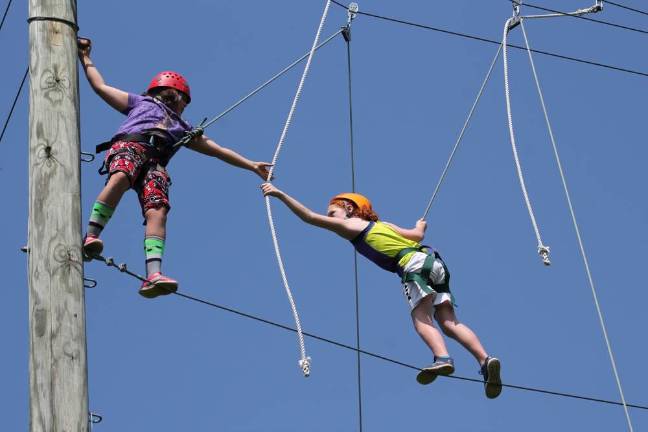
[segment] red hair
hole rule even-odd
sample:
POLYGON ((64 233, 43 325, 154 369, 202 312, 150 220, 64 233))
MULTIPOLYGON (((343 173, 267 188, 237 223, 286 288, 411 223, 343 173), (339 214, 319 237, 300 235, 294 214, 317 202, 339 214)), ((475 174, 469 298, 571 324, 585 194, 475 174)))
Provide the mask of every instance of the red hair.
POLYGON ((378 215, 371 209, 364 208, 362 209, 358 208, 352 201, 344 199, 333 199, 330 204, 341 208, 346 211, 347 207, 346 208, 345 204, 350 204, 353 210, 349 216, 352 217, 357 217, 369 221, 378 221, 379 219, 378 215))

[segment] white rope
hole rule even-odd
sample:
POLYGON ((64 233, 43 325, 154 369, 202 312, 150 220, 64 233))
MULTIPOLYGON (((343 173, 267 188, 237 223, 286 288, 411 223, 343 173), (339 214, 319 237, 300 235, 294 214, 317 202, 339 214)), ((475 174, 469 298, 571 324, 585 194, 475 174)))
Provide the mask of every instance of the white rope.
POLYGON ((540 233, 526 187, 519 158, 518 156, 513 125, 509 86, 508 71, 507 38, 511 23, 517 22, 520 18, 516 16, 508 19, 505 24, 504 28, 502 44, 503 49, 504 79, 505 95, 510 139, 518 177, 526 205, 536 237, 538 245, 538 252, 542 259, 545 265, 550 265, 549 252, 549 247, 543 244, 540 233))
MULTIPOLYGON (((304 339, 300 321, 295 302, 289 286, 280 250, 271 209, 270 198, 266 196, 265 200, 269 224, 276 256, 284 287, 290 303, 296 326, 301 357, 299 364, 306 378, 310 375, 310 363, 311 359, 306 354, 304 339)), ((321 32, 327 16, 330 5, 330 0, 327 0, 316 35, 301 78, 288 115, 272 160, 272 165, 269 171, 268 182, 271 178, 281 149, 285 140, 286 135, 296 108, 297 103, 301 94, 303 86, 309 70, 313 56, 319 41, 321 32)))
POLYGON ((633 429, 615 360, 606 328, 602 312, 590 270, 579 227, 577 222, 565 176, 547 110, 529 44, 525 28, 522 20, 520 23, 538 94, 542 107, 554 154, 560 174, 564 191, 570 212, 572 221, 576 234, 585 269, 590 286, 602 331, 605 341, 616 382, 620 395, 629 429, 632 432, 633 429))
POLYGON ((534 15, 527 15, 520 17, 525 19, 548 18, 561 17, 565 17, 572 16, 570 17, 586 15, 587 14, 599 12, 601 10, 600 6, 596 5, 588 8, 579 9, 573 12, 562 12, 546 14, 534 15))
POLYGON ((447 162, 425 210, 421 219, 426 219, 430 209, 442 183, 443 183, 455 154, 476 108, 498 58, 502 49, 502 45, 500 45, 492 61, 488 71, 475 100, 471 108, 453 148, 447 162))

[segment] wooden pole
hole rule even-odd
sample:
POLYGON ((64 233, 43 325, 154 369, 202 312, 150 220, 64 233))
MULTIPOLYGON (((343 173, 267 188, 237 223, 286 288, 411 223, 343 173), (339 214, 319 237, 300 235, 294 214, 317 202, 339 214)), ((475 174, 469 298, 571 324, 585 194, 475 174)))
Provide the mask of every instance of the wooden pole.
POLYGON ((30 388, 30 432, 75 432, 88 430, 88 405, 83 268, 81 257, 79 108, 76 36, 76 0, 29 0, 30 84, 29 149, 29 262, 30 388))

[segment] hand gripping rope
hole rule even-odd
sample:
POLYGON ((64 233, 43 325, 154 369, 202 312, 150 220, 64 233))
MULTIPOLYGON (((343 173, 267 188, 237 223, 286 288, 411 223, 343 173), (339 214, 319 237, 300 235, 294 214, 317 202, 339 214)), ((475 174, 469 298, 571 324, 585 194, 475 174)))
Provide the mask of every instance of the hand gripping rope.
MULTIPOLYGON (((270 197, 265 196, 265 200, 269 224, 276 256, 283 284, 290 303, 296 326, 301 356, 299 364, 306 378, 310 375, 310 363, 311 359, 306 354, 303 334, 299 317, 296 307, 288 282, 279 246, 270 203, 270 197)), ((284 126, 272 160, 267 181, 271 180, 276 163, 287 134, 288 129, 291 123, 304 83, 309 71, 312 59, 318 43, 330 6, 330 0, 327 0, 316 35, 314 40, 300 81, 284 126)))
MULTIPOLYGON (((519 16, 519 9, 520 3, 516 2, 514 6, 514 16, 508 19, 505 26, 504 37, 505 85, 507 84, 506 47, 506 34, 511 28, 511 22, 515 26, 519 24, 521 28, 532 71, 548 131, 569 209, 573 225, 576 233, 580 251, 591 290, 606 346, 623 407, 629 431, 633 432, 633 428, 615 360, 595 288, 582 238, 575 214, 561 161, 558 152, 557 147, 540 84, 523 20, 527 18, 541 18, 546 16, 519 16)), ((550 15, 553 16, 567 16, 576 14, 593 13, 602 10, 602 2, 597 1, 596 5, 588 9, 582 9, 570 14, 550 15)), ((512 127, 510 113, 510 103, 508 99, 508 86, 507 88, 507 111, 509 115, 509 127, 512 134, 512 127)), ((521 172, 518 164, 518 174, 521 172)), ((514 139, 512 135, 512 142, 514 144, 514 139)))

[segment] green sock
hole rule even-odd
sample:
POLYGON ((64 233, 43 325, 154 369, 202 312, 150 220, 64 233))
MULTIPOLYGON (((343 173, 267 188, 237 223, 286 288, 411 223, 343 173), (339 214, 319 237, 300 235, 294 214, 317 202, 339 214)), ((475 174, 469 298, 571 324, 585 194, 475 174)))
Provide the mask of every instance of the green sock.
POLYGON ((93 236, 98 237, 114 213, 114 209, 103 203, 99 201, 96 201, 93 206, 91 213, 87 231, 88 234, 93 236))
POLYGON ((146 236, 144 242, 144 246, 146 257, 146 263, 147 275, 149 276, 154 273, 162 271, 161 270, 162 257, 164 252, 165 239, 155 236, 146 236))

